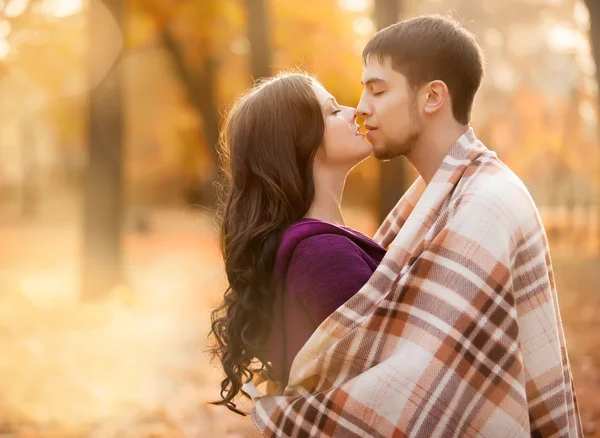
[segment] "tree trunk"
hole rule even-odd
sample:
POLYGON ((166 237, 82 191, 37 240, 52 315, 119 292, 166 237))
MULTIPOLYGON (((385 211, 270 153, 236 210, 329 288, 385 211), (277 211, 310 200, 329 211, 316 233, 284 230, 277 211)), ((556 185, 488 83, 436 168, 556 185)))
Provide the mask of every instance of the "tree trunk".
MULTIPOLYGON (((406 190, 407 188, 407 173, 405 165, 405 160, 402 158, 397 158, 393 160, 379 163, 380 183, 378 217, 380 222, 384 220, 406 190)), ((401 10, 401 0, 376 0, 374 6, 374 18, 377 29, 380 30, 398 21, 401 10)))
MULTIPOLYGON (((590 20, 590 40, 592 52, 596 67, 596 77, 598 86, 600 89, 600 2, 597 0, 585 0, 589 12, 590 20)), ((596 233, 597 251, 600 256, 600 199, 596 199, 596 204, 596 233)), ((600 98, 597 99, 598 105, 598 114, 600 118, 600 98)))
POLYGON ((248 23, 248 36, 250 43, 250 59, 251 75, 255 81, 263 77, 267 77, 271 75, 271 50, 269 36, 270 29, 267 10, 265 0, 245 0, 248 23))
MULTIPOLYGON (((123 190, 123 131, 121 77, 118 58, 102 82, 89 93, 89 159, 85 186, 82 277, 82 299, 88 301, 103 298, 116 286, 122 282, 121 243, 122 204, 123 190)), ((93 57, 98 53, 102 53, 106 29, 96 18, 94 2, 91 2, 89 14, 90 42, 89 53, 90 77, 92 73, 93 57)), ((120 27, 123 23, 124 7, 122 0, 104 0, 104 4, 113 15, 120 27)))
POLYGON ((217 171, 206 178, 204 186, 201 190, 202 203, 206 206, 213 206, 216 199, 216 191, 213 183, 217 177, 219 161, 217 150, 219 139, 219 115, 216 100, 216 94, 217 60, 209 54, 204 58, 200 67, 195 69, 189 67, 177 42, 169 30, 165 29, 162 34, 163 45, 170 55, 177 75, 187 95, 188 101, 203 119, 203 134, 213 162, 214 167, 217 171))
MULTIPOLYGON (((219 176, 219 160, 217 150, 219 138, 219 115, 216 98, 217 61, 212 55, 207 55, 198 69, 190 68, 175 38, 169 30, 165 29, 162 35, 163 45, 170 55, 177 75, 186 92, 189 103, 193 106, 200 115, 203 121, 203 132, 206 144, 210 151, 216 173, 207 177, 206 183, 202 189, 201 202, 206 206, 213 206, 216 200, 216 189, 213 183, 219 176)), ((254 79, 271 75, 271 53, 268 35, 269 29, 265 0, 246 0, 246 7, 248 18, 248 35, 251 46, 251 73, 254 79)))

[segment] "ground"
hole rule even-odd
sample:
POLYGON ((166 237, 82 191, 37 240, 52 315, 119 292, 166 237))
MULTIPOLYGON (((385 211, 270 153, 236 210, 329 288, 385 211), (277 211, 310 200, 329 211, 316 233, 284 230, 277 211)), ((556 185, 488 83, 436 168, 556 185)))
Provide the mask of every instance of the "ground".
MULTIPOLYGON (((130 286, 115 289, 101 304, 81 304, 77 294, 78 255, 81 243, 75 208, 38 220, 20 220, 4 214, 0 227, 0 348, 0 437, 5 438, 118 438, 257 437, 250 419, 206 403, 219 397, 220 372, 206 351, 210 309, 215 307, 223 293, 225 281, 212 216, 202 210, 166 209, 141 212, 149 219, 149 229, 142 233, 127 225, 125 239, 126 270, 130 286)), ((561 250, 553 254, 567 341, 584 425, 588 436, 600 437, 600 358, 599 318, 600 300, 596 285, 600 283, 599 259, 561 250)), ((373 224, 366 215, 353 211, 348 224, 372 233, 373 224)))

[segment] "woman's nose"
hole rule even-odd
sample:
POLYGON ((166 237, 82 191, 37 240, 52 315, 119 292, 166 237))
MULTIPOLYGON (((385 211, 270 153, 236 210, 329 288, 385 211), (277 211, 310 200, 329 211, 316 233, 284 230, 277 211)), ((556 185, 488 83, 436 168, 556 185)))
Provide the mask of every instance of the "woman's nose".
POLYGON ((356 109, 357 108, 349 107, 348 108, 351 112, 350 111, 351 120, 352 122, 356 121, 357 115, 358 117, 358 113, 356 109))

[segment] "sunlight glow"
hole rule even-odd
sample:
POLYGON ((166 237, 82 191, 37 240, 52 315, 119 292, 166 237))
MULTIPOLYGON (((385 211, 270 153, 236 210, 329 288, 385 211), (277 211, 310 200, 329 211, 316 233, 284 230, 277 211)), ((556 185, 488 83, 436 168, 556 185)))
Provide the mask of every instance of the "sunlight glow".
POLYGON ((353 12, 363 12, 371 8, 372 8, 372 0, 338 0, 338 4, 340 8, 353 12))
POLYGON ((4 11, 4 15, 8 17, 16 17, 20 15, 25 11, 29 4, 29 0, 9 0, 4 11))
POLYGON ((577 31, 562 25, 555 25, 547 32, 547 40, 551 48, 560 51, 582 50, 586 50, 588 45, 587 39, 577 31))
POLYGON ((367 17, 360 17, 353 20, 352 25, 353 29, 356 33, 360 35, 369 36, 376 32, 375 26, 372 20, 367 17))
POLYGON ((581 2, 576 2, 574 6, 574 17, 577 24, 582 28, 587 29, 589 25, 589 20, 590 20, 588 8, 581 2))
POLYGON ((10 46, 8 42, 4 38, 0 36, 0 60, 4 59, 9 53, 10 51, 10 46))
POLYGON ((56 17, 65 17, 76 14, 81 12, 82 6, 82 0, 45 0, 40 6, 41 12, 46 15, 50 15, 56 17))

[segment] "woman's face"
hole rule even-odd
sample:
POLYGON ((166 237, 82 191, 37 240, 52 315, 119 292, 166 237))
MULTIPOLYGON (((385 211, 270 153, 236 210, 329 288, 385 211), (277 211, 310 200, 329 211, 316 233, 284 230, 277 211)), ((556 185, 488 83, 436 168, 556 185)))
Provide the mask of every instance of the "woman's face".
POLYGON ((317 83, 313 83, 313 90, 322 107, 325 121, 325 131, 322 145, 317 153, 316 159, 322 162, 325 166, 348 171, 369 156, 372 152, 371 146, 366 141, 363 134, 358 132, 359 126, 356 122, 356 111, 353 107, 342 106, 337 103, 331 94, 326 91, 323 86, 317 83))

